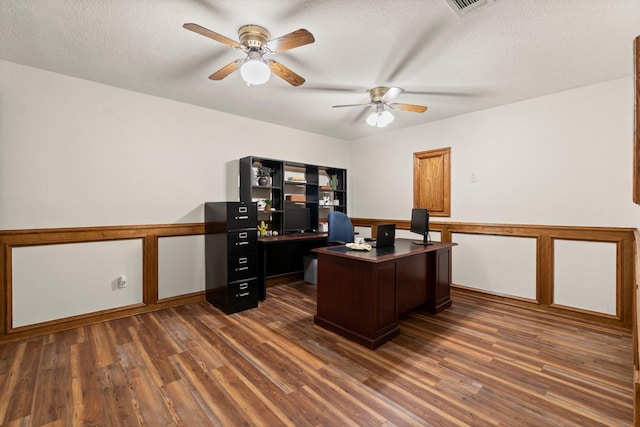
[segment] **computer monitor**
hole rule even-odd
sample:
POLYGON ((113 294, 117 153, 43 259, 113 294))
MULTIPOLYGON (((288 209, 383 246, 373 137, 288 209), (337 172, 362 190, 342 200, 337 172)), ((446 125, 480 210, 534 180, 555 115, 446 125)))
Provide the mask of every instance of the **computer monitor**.
POLYGON ((311 228, 310 221, 310 208, 291 208, 285 210, 285 233, 302 233, 311 228))
POLYGON ((423 239, 422 241, 413 241, 414 244, 425 245, 432 244, 429 241, 429 214, 427 209, 421 208, 413 208, 412 211, 410 227, 410 231, 418 234, 422 235, 423 239))

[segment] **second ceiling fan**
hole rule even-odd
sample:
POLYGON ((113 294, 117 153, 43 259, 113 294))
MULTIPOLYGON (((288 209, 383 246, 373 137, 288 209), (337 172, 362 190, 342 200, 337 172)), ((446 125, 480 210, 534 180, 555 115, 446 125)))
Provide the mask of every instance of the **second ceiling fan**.
POLYGON ((304 83, 305 79, 277 61, 263 57, 267 55, 279 53, 314 42, 314 36, 305 29, 300 29, 275 39, 270 39, 270 33, 266 28, 256 25, 244 25, 238 29, 239 43, 233 40, 194 23, 185 23, 184 28, 222 43, 230 47, 243 51, 247 56, 243 59, 234 60, 208 77, 213 80, 219 80, 223 79, 239 68, 244 80, 249 84, 261 84, 266 82, 272 72, 294 86, 298 86, 304 83))
POLYGON ((394 116, 387 109, 393 109, 421 113, 425 112, 429 108, 425 106, 399 103, 390 103, 390 101, 402 93, 404 89, 397 87, 375 87, 369 91, 371 100, 369 103, 361 104, 335 105, 332 108, 367 106, 373 107, 373 112, 367 117, 367 123, 372 126, 382 127, 386 126, 394 120, 394 116))

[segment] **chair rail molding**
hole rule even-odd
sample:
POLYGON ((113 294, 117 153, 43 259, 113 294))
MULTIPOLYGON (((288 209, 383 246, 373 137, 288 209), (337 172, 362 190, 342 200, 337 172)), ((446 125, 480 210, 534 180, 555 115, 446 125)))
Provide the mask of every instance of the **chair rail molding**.
MULTIPOLYGON (((158 298, 159 239, 167 237, 192 236, 205 235, 205 223, 142 225, 16 230, 0 230, 0 342, 25 338, 108 320, 204 300, 204 291, 163 298, 158 298), (141 303, 77 315, 15 328, 12 323, 12 313, 13 267, 12 256, 14 249, 33 246, 105 242, 138 239, 142 241, 142 288, 141 303)), ((572 317, 631 328, 634 293, 634 228, 555 226, 507 224, 490 224, 431 221, 430 230, 440 233, 442 242, 452 242, 452 234, 464 234, 526 237, 536 239, 537 291, 535 301, 525 300, 508 295, 498 295, 454 285, 454 290, 458 292, 473 292, 488 298, 572 317), (616 244, 616 315, 606 315, 553 304, 553 253, 552 244, 554 240, 568 240, 588 242, 607 242, 616 244)), ((398 230, 409 230, 410 220, 366 218, 351 218, 354 227, 373 227, 382 223, 395 223, 398 230)), ((452 257, 455 264, 455 249, 452 257)))
MULTIPOLYGON (((430 221, 430 230, 441 234, 441 242, 452 242, 453 234, 467 234, 533 238, 536 242, 535 260, 536 270, 536 299, 525 299, 509 295, 493 293, 452 283, 452 287, 460 291, 477 293, 487 298, 547 311, 559 314, 628 328, 632 327, 632 303, 634 292, 634 260, 633 256, 634 240, 634 228, 565 226, 528 225, 518 224, 492 224, 430 221), (615 286, 616 313, 611 315, 558 304, 553 302, 554 278, 553 242, 566 241, 613 243, 616 247, 615 286)), ((380 223, 395 223, 398 230, 410 230, 410 220, 362 218, 351 218, 354 226, 374 229, 380 223)), ((455 265, 455 248, 452 257, 455 265)))

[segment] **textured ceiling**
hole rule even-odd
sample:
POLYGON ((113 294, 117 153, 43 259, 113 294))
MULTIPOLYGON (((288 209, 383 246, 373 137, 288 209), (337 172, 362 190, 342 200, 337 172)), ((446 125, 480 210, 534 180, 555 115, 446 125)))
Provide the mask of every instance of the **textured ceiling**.
MULTIPOLYGON (((3 0, 0 4, 0 59, 110 85, 346 140, 411 126, 633 74, 632 39, 640 33, 640 0, 495 0, 459 17, 444 0, 179 0, 3 0), (305 78, 307 83, 295 88, 274 75, 265 85, 247 87, 237 72, 221 81, 210 81, 207 76, 231 61, 242 57, 242 53, 181 27, 186 22, 194 22, 237 41, 237 28, 250 23, 266 27, 274 38, 303 27, 313 33, 317 42, 272 56, 305 78), (427 113, 395 112, 396 120, 385 129, 372 128, 364 123, 366 107, 331 109, 331 105, 369 102, 368 89, 377 86, 397 86, 406 89, 394 102, 429 105, 427 113)), ((593 108, 605 108, 596 99, 593 108)))

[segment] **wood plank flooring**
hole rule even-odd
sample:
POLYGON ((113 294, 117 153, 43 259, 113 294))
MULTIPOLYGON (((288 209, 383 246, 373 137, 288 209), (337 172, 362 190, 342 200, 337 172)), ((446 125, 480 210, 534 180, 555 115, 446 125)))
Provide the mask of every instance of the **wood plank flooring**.
POLYGON ((203 302, 0 345, 0 424, 41 426, 90 425, 94 426, 139 425, 230 426, 247 425, 270 426, 416 426, 632 426, 632 390, 633 368, 631 331, 576 321, 485 300, 466 294, 454 293, 452 308, 435 316, 415 310, 402 318, 401 335, 373 352, 312 324, 315 311, 315 286, 300 282, 269 288, 268 299, 253 310, 228 316, 203 302))

